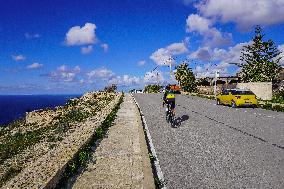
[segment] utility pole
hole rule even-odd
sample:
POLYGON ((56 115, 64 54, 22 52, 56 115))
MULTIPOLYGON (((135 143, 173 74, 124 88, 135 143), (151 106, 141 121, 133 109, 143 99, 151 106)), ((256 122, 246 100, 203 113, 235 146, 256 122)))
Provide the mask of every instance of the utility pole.
POLYGON ((214 77, 215 82, 214 89, 214 94, 216 100, 217 85, 217 80, 220 75, 220 73, 218 69, 215 73, 215 79, 214 77))
POLYGON ((175 60, 171 57, 169 57, 168 62, 169 60, 170 74, 170 78, 173 82, 174 80, 172 69, 172 60, 175 60))

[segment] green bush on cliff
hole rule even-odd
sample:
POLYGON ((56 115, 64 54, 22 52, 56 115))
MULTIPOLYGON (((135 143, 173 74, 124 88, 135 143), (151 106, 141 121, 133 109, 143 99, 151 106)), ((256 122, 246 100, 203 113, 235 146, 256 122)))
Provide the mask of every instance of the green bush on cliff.
POLYGON ((66 104, 66 106, 72 107, 73 105, 73 107, 77 105, 79 103, 79 99, 73 98, 75 99, 69 99, 66 104))
POLYGON ((64 123, 79 122, 83 121, 87 118, 89 117, 89 113, 84 111, 81 109, 75 109, 71 110, 65 114, 61 117, 60 116, 59 121, 64 123))

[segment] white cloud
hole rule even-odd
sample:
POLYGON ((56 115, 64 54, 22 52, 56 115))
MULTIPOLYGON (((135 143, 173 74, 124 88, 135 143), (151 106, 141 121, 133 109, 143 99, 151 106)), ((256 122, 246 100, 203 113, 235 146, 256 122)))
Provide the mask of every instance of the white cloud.
POLYGON ((232 40, 232 34, 230 33, 222 33, 216 28, 211 26, 215 23, 213 21, 201 16, 197 14, 192 14, 190 15, 189 15, 186 21, 186 31, 189 32, 196 32, 202 36, 203 37, 203 41, 205 45, 213 47, 216 46, 225 46, 231 44, 232 40))
POLYGON ((65 65, 60 65, 62 66, 58 67, 56 71, 53 71, 51 72, 47 75, 50 80, 58 82, 72 82, 77 81, 77 76, 80 72, 81 70, 79 66, 75 66, 74 68, 69 68, 65 65))
POLYGON ((214 28, 211 28, 209 32, 205 36, 204 40, 204 44, 212 47, 225 46, 232 44, 232 34, 227 32, 221 33, 218 29, 214 28))
POLYGON ((115 84, 119 87, 141 87, 146 84, 158 84, 156 83, 162 84, 166 81, 165 80, 163 76, 163 73, 159 71, 150 71, 145 74, 146 75, 142 77, 136 76, 131 76, 127 74, 121 75, 116 75, 113 71, 106 68, 99 68, 89 72, 86 74, 87 78, 82 82, 85 83, 91 84, 95 83, 99 83, 103 85, 106 85, 115 84))
POLYGON ((190 44, 190 37, 185 37, 182 42, 186 45, 184 46, 189 46, 190 44))
POLYGON ((140 60, 142 61, 138 61, 137 64, 140 66, 144 66, 146 63, 146 61, 144 60, 140 60))
POLYGON ((38 69, 43 67, 43 64, 37 63, 33 63, 29 65, 28 64, 27 69, 38 69))
POLYGON ((183 54, 187 52, 188 52, 188 50, 184 43, 174 43, 170 45, 165 48, 173 55, 176 55, 183 54))
POLYGON ((213 24, 212 21, 206 18, 202 17, 197 14, 192 14, 190 15, 189 15, 186 21, 187 26, 186 31, 189 32, 193 32, 204 33, 209 31, 211 29, 209 29, 212 25, 213 24))
POLYGON ((87 73, 87 75, 89 79, 90 80, 99 79, 108 80, 115 76, 115 75, 111 70, 104 68, 98 68, 100 69, 96 69, 91 71, 87 73))
POLYGON ((92 23, 86 23, 83 27, 77 26, 75 26, 69 29, 69 30, 66 34, 65 41, 68 46, 79 45, 84 45, 93 44, 97 41, 95 32, 96 28, 96 25, 92 23))
POLYGON ((116 84, 118 86, 125 87, 136 86, 141 84, 141 79, 138 77, 134 76, 132 77, 128 75, 124 75, 122 76, 116 76, 112 78, 108 81, 108 84, 116 84))
POLYGON ((124 75, 120 76, 116 75, 113 71, 106 68, 99 68, 89 72, 86 74, 88 78, 86 82, 91 84, 97 82, 101 83, 104 82, 108 85, 112 84, 116 84, 117 86, 124 87, 135 86, 141 84, 141 78, 134 76, 124 75))
POLYGON ((148 73, 147 71, 143 79, 143 80, 145 84, 155 84, 160 83, 158 84, 164 83, 165 80, 163 76, 162 72, 158 71, 149 71, 148 73))
POLYGON ((173 43, 165 48, 161 48, 157 50, 153 53, 151 54, 150 59, 152 59, 156 64, 161 66, 165 65, 169 65, 170 63, 174 64, 174 59, 173 61, 172 56, 177 55, 183 54, 188 52, 188 50, 184 43, 173 43))
POLYGON ((197 78, 208 77, 214 77, 217 70, 218 71, 220 72, 220 76, 229 76, 229 72, 227 68, 228 65, 222 63, 218 65, 207 64, 200 66, 200 65, 196 67, 193 71, 197 78))
POLYGON ((40 34, 36 33, 35 34, 25 33, 25 37, 28 39, 39 38, 42 36, 40 34))
POLYGON ((85 47, 81 47, 81 53, 84 54, 88 54, 92 52, 93 48, 93 46, 91 45, 89 45, 85 47))
POLYGON ((236 23, 239 28, 243 30, 248 30, 253 26, 257 25, 267 26, 277 24, 284 22, 284 0, 230 0, 232 1, 224 0, 204 0, 196 6, 200 13, 204 16, 208 18, 215 18, 219 20, 224 23, 232 22, 236 23))
POLYGON ((108 48, 108 44, 104 43, 105 44, 101 44, 101 48, 103 48, 104 52, 107 52, 109 47, 108 48))
POLYGON ((214 60, 218 60, 225 63, 241 63, 240 57, 243 46, 247 45, 252 43, 252 41, 248 41, 250 42, 245 42, 237 44, 235 46, 227 48, 229 49, 227 50, 223 49, 215 48, 212 53, 212 56, 214 60))
POLYGON ((218 61, 222 63, 241 63, 240 59, 241 53, 243 46, 247 45, 252 43, 252 41, 248 42, 246 42, 240 43, 226 49, 218 48, 211 49, 210 47, 201 47, 189 55, 189 58, 202 60, 203 61, 218 61))
POLYGON ((156 64, 161 66, 165 65, 169 65, 170 61, 172 62, 174 62, 170 60, 172 59, 170 59, 172 55, 171 55, 169 51, 164 48, 161 48, 159 49, 153 53, 152 54, 150 57, 150 59, 152 59, 156 64))
POLYGON ((208 47, 200 47, 202 48, 197 48, 199 49, 195 51, 188 56, 189 58, 194 59, 198 59, 204 61, 210 61, 211 59, 211 55, 210 48, 208 47))
POLYGON ((27 58, 25 56, 21 55, 12 55, 12 59, 15 61, 23 61, 27 58))
POLYGON ((240 59, 241 53, 243 46, 253 43, 250 41, 248 42, 240 43, 226 49, 216 48, 212 49, 208 47, 202 47, 200 48, 196 51, 189 55, 190 58, 198 59, 204 61, 210 61, 214 62, 210 64, 208 63, 203 65, 199 65, 194 69, 194 73, 195 73, 197 77, 214 77, 216 71, 218 70, 221 72, 221 76, 225 76, 229 75, 229 73, 228 68, 233 65, 229 63, 242 63, 240 59))
MULTIPOLYGON (((194 71, 197 75, 199 77, 211 76, 212 78, 214 75, 216 70, 220 70, 221 71, 221 75, 225 76, 230 74, 229 73, 228 68, 233 65, 229 63, 245 63, 240 60, 241 52, 243 48, 243 46, 247 45, 252 44, 252 41, 248 41, 250 42, 246 42, 240 43, 226 49, 215 48, 212 50, 209 48, 204 48, 207 49, 211 57, 213 62, 220 62, 216 64, 205 64, 205 66, 197 66, 194 71)), ((280 51, 284 51, 284 45, 279 45, 278 48, 280 51)), ((284 66, 284 60, 280 60, 280 65, 284 66)))

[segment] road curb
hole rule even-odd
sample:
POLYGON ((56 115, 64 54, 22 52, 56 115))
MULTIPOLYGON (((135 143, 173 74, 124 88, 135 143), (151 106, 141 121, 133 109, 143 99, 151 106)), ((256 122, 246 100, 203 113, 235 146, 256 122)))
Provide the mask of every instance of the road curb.
POLYGON ((161 184, 158 188, 165 189, 167 188, 166 185, 164 178, 163 173, 159 164, 159 161, 154 147, 150 133, 147 125, 146 120, 142 111, 134 96, 131 93, 131 96, 133 99, 137 107, 140 114, 143 128, 146 135, 145 134, 146 142, 148 147, 148 151, 155 157, 152 164, 153 164, 153 169, 154 175, 156 175, 161 184))

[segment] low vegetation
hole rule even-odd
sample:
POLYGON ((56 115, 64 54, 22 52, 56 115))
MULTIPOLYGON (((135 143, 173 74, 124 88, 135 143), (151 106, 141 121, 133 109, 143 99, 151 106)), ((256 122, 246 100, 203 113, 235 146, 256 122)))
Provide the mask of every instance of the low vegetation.
POLYGON ((274 105, 268 102, 264 103, 266 104, 259 104, 259 106, 257 107, 262 108, 268 110, 270 110, 280 112, 284 112, 284 106, 276 105, 274 105))
POLYGON ((104 89, 105 92, 115 92, 117 88, 118 87, 114 84, 113 84, 109 86, 106 86, 104 89))
MULTIPOLYGON (((49 110, 40 110, 43 114, 43 122, 37 121, 32 123, 28 123, 24 120, 19 120, 9 124, 4 127, 1 127, 0 132, 0 188, 7 181, 19 173, 26 166, 24 162, 29 162, 29 160, 40 156, 49 150, 44 148, 47 147, 51 149, 57 146, 58 142, 62 141, 74 128, 80 126, 80 123, 97 114, 100 110, 106 106, 114 99, 115 95, 114 93, 87 93, 87 95, 77 99, 72 99, 67 102, 65 106, 53 111, 49 110), (57 115, 53 117, 48 121, 44 121, 45 113, 47 114, 52 113, 57 115), (41 150, 34 150, 39 148, 41 150)), ((83 159, 83 153, 79 156, 83 159)))
POLYGON ((273 103, 277 103, 284 104, 284 90, 282 90, 277 92, 273 95, 273 99, 270 101, 273 103))
POLYGON ((96 142, 104 137, 108 129, 113 123, 116 117, 117 111, 119 110, 120 106, 123 101, 123 95, 122 95, 119 100, 118 104, 115 106, 111 112, 102 123, 100 127, 95 130, 94 134, 89 143, 85 144, 72 160, 69 161, 64 172, 64 174, 56 188, 65 188, 65 186, 68 181, 68 179, 77 174, 80 168, 84 168, 90 158, 90 156, 92 152, 92 147, 96 146, 96 142))

